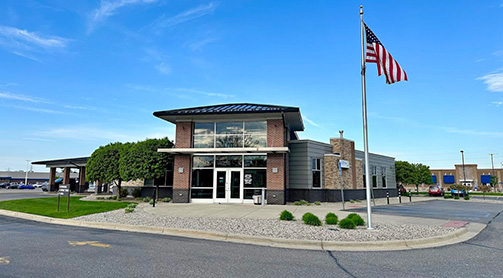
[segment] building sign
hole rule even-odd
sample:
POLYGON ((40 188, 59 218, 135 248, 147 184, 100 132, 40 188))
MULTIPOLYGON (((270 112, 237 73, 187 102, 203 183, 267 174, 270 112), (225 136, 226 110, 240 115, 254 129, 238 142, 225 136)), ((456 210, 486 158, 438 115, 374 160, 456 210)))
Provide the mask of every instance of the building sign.
POLYGON ((349 166, 349 161, 345 160, 340 160, 339 163, 339 169, 347 169, 351 168, 349 166))
POLYGON ((245 174, 244 177, 244 183, 247 185, 251 185, 252 183, 252 174, 245 174))

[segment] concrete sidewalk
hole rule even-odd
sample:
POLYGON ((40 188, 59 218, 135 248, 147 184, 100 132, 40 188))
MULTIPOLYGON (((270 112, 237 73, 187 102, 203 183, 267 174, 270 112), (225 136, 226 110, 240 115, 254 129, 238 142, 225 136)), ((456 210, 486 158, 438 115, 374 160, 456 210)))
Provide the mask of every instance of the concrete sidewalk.
MULTIPOLYGON (((301 206, 291 205, 268 205, 264 206, 249 204, 194 204, 196 203, 180 204, 166 203, 158 202, 155 207, 150 206, 141 208, 144 212, 160 216, 177 217, 198 217, 231 218, 266 219, 278 219, 280 214, 283 210, 287 210, 291 212, 296 219, 301 219, 306 212, 310 212, 316 215, 321 219, 324 219, 325 215, 330 212, 335 213, 340 220, 344 218, 353 211, 346 211, 342 209, 342 203, 323 203, 319 206, 314 204, 301 206)), ((442 219, 438 219, 396 216, 391 217, 388 215, 371 214, 374 223, 384 222, 394 224, 416 224, 434 226, 440 226, 449 221, 442 219)), ((345 208, 347 209, 367 207, 365 201, 351 203, 346 201, 345 208)), ((375 200, 377 206, 387 205, 387 200, 384 198, 375 200)), ((420 202, 429 201, 435 199, 418 197, 413 199, 413 202, 420 202)), ((390 205, 399 204, 398 198, 390 198, 390 205)), ((359 213, 365 221, 367 222, 367 213, 359 213)), ((408 198, 402 198, 403 205, 409 203, 408 198)))
MULTIPOLYGON (((294 239, 269 238, 208 231, 189 230, 113 223, 106 223, 83 221, 68 219, 58 219, 24 213, 0 210, 0 215, 15 217, 41 222, 56 224, 122 231, 148 233, 230 242, 287 248, 315 250, 360 251, 374 251, 403 250, 436 247, 458 243, 471 239, 484 229, 487 225, 480 223, 471 223, 459 229, 444 235, 418 239, 361 242, 355 241, 298 240, 294 239)), ((143 212, 161 216, 179 217, 234 218, 263 219, 278 219, 282 210, 289 210, 297 219, 301 219, 304 213, 311 212, 323 219, 327 212, 337 213, 340 220, 352 212, 342 211, 342 203, 333 203, 323 204, 319 206, 269 205, 263 207, 251 204, 184 204, 158 203, 155 208, 150 206, 138 206, 143 212)), ((448 220, 412 217, 383 215, 373 214, 373 223, 410 224, 436 226, 441 226, 449 222, 448 220)), ((347 203, 346 208, 365 207, 365 202, 347 203)), ((376 199, 376 205, 386 205, 386 199, 376 199)), ((431 200, 429 198, 416 198, 415 202, 431 200)), ((362 218, 366 219, 366 215, 361 213, 362 218)), ((395 200, 391 204, 399 202, 395 200)))

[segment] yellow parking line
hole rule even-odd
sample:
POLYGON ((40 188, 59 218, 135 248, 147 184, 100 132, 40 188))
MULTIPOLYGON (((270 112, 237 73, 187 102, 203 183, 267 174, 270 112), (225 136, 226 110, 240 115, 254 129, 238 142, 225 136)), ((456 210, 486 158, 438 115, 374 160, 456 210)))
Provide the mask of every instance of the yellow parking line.
POLYGON ((0 257, 0 265, 5 264, 9 264, 10 262, 9 257, 0 257))
POLYGON ((112 246, 109 244, 100 243, 99 241, 68 241, 69 244, 73 246, 83 246, 88 245, 98 247, 108 248, 112 246))

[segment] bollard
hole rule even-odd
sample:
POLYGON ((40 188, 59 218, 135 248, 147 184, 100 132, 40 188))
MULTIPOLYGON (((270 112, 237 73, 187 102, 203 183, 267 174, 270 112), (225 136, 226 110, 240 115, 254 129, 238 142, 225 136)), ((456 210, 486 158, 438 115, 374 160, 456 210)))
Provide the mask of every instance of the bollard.
POLYGON ((401 192, 399 191, 398 195, 399 203, 403 203, 401 201, 401 192))
POLYGON ((388 191, 386 192, 387 204, 389 205, 390 204, 389 201, 389 192, 388 191))
POLYGON ((410 189, 409 192, 409 202, 412 202, 412 195, 410 189))

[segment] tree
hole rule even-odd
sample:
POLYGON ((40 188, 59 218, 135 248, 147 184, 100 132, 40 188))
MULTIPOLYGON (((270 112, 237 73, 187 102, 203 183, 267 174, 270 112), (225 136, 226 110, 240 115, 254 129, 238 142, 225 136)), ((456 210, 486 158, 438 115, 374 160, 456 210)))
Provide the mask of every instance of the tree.
POLYGON ((418 186, 421 184, 431 184, 432 182, 431 173, 428 166, 420 163, 412 164, 406 161, 396 161, 395 163, 396 175, 396 179, 397 183, 410 184, 416 184, 416 191, 418 191, 418 186))
POLYGON ((120 161, 121 155, 124 155, 131 146, 131 143, 124 143, 117 142, 115 143, 111 143, 105 146, 101 146, 93 152, 86 165, 86 179, 90 182, 99 180, 106 183, 115 182, 117 186, 117 194, 120 194, 122 178, 120 174, 120 161))
POLYGON ((149 139, 132 144, 120 159, 120 175, 125 180, 148 179, 154 179, 163 177, 167 168, 168 168, 173 159, 172 156, 166 153, 161 153, 157 151, 160 148, 172 148, 174 143, 166 137, 162 139, 149 139))
POLYGON ((491 175, 490 179, 490 183, 492 187, 495 187, 498 183, 498 177, 496 176, 491 175))
POLYGON ((408 184, 413 184, 413 180, 414 166, 408 162, 406 161, 396 161, 395 163, 396 177, 396 181, 397 183, 408 184))

